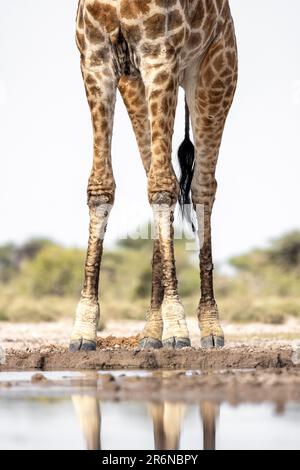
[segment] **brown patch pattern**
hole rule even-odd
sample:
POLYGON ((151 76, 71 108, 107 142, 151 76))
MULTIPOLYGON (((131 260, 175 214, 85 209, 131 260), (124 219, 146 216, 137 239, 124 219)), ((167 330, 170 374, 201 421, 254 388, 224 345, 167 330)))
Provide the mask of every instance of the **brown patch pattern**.
POLYGON ((214 341, 221 341, 223 335, 220 325, 213 290, 213 269, 211 243, 211 214, 217 186, 215 178, 216 165, 224 127, 234 94, 237 80, 237 55, 234 28, 227 0, 80 0, 78 9, 76 39, 81 55, 82 71, 93 122, 94 138, 94 160, 88 188, 88 197, 91 210, 91 233, 86 264, 86 275, 82 299, 98 302, 98 282, 102 251, 102 241, 96 237, 97 225, 93 226, 93 221, 105 202, 113 203, 115 187, 111 159, 111 143, 116 89, 119 88, 131 119, 148 180, 149 201, 159 206, 166 205, 169 216, 163 223, 160 217, 157 222, 160 235, 154 246, 152 299, 145 331, 151 331, 152 311, 156 323, 162 321, 159 311, 161 304, 175 305, 179 312, 181 304, 178 296, 173 243, 173 207, 178 195, 178 183, 172 165, 172 139, 179 83, 184 86, 192 120, 196 153, 195 173, 192 186, 192 195, 195 206, 202 205, 203 213, 199 220, 204 228, 204 243, 200 256, 201 286, 201 299, 198 311, 200 326, 205 344, 214 345, 214 341))

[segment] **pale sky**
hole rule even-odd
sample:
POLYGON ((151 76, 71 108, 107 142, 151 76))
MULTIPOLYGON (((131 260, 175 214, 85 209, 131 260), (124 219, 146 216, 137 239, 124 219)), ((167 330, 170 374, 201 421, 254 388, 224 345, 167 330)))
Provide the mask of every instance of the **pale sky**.
MULTIPOLYGON (((88 226, 88 213, 86 203, 86 186, 92 162, 92 134, 90 118, 79 68, 79 57, 74 40, 75 19, 77 0, 11 0, 7 2, 1 1, 0 40, 0 243, 8 241, 21 242, 30 237, 43 236, 52 238, 67 245, 86 246, 88 226)), ((228 120, 221 150, 217 176, 219 186, 213 220, 213 234, 215 258, 219 263, 232 255, 262 244, 290 229, 299 228, 300 174, 300 32, 299 28, 300 0, 230 0, 235 21, 239 50, 240 72, 239 85, 234 104, 228 120)), ((127 114, 119 97, 117 104, 113 145, 113 164, 117 185, 116 202, 109 223, 107 237, 109 243, 151 217, 146 192, 146 181, 127 114)), ((184 110, 180 100, 174 139, 174 152, 183 138, 184 110)))

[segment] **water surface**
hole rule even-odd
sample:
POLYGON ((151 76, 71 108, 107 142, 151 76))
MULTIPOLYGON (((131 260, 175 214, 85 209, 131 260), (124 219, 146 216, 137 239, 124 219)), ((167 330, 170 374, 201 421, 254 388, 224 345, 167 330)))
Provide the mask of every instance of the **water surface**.
MULTIPOLYGON (((68 393, 68 388, 58 397, 51 390, 32 396, 22 386, 18 394, 8 390, 0 396, 0 449, 98 449, 109 450, 120 449, 124 450, 139 449, 147 450, 162 449, 200 450, 205 449, 300 449, 300 405, 291 403, 281 404, 268 403, 256 404, 245 403, 238 406, 233 406, 227 403, 214 403, 207 401, 192 404, 164 402, 158 403, 135 401, 118 402, 100 401, 90 394, 68 393)), ((32 377, 32 372, 0 373, 0 381, 14 380, 27 381, 32 377)), ((63 377, 76 377, 85 375, 78 373, 44 373, 49 378, 57 380, 63 377)))

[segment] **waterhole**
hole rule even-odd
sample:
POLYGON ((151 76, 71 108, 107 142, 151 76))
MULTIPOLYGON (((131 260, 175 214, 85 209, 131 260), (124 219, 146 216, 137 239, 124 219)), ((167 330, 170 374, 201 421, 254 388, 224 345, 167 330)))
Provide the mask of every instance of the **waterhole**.
MULTIPOLYGON (((151 450, 254 449, 300 449, 300 402, 268 399, 268 393, 263 390, 264 384, 253 371, 233 371, 230 375, 226 372, 205 376, 201 371, 185 372, 131 372, 126 374, 122 371, 111 374, 99 372, 47 372, 40 374, 33 372, 6 372, 0 374, 0 449, 76 449, 131 450, 136 449, 151 450), (248 384, 250 376, 257 379, 257 384, 252 383, 253 389, 261 389, 266 399, 260 401, 259 395, 249 393, 245 387, 245 398, 240 399, 233 385, 237 383, 248 384), (210 399, 206 387, 220 388, 220 382, 232 391, 224 402, 212 393, 210 399), (175 394, 166 392, 172 382, 173 389, 179 388, 175 394)), ((265 378, 270 381, 270 374, 265 378)))

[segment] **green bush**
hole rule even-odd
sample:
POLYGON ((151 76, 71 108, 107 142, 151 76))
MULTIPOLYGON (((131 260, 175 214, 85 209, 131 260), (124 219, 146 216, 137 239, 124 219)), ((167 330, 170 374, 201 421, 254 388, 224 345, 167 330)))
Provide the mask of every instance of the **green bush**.
POLYGON ((55 296, 78 296, 82 287, 83 275, 84 254, 82 250, 65 248, 54 245, 50 245, 41 250, 33 260, 24 262, 21 268, 20 277, 20 283, 27 294, 39 297, 52 295, 55 296))
MULTIPOLYGON (((84 267, 85 250, 64 247, 45 239, 34 239, 21 245, 7 244, 0 247, 0 320, 26 321, 55 320, 66 316, 73 317, 76 305, 82 288, 84 267)), ((264 249, 255 249, 243 255, 235 257, 230 261, 236 272, 232 276, 219 274, 217 268, 215 274, 215 290, 222 319, 237 322, 263 322, 280 324, 290 317, 300 317, 300 232, 293 232, 273 241, 264 249)), ((153 240, 123 240, 112 249, 104 251, 100 280, 100 293, 102 317, 106 320, 113 318, 144 319, 150 300, 152 271, 151 266, 153 240)), ((200 296, 200 283, 197 253, 186 251, 186 240, 175 240, 175 250, 179 289, 187 314, 195 316, 200 296)))
POLYGON ((300 231, 294 231, 273 241, 268 253, 270 264, 274 264, 280 268, 287 270, 296 270, 300 275, 300 231))
POLYGON ((16 274, 18 270, 17 256, 16 251, 16 246, 13 244, 6 244, 0 247, 0 282, 5 283, 9 282, 16 274))

